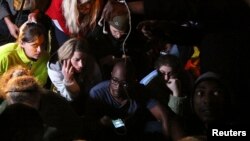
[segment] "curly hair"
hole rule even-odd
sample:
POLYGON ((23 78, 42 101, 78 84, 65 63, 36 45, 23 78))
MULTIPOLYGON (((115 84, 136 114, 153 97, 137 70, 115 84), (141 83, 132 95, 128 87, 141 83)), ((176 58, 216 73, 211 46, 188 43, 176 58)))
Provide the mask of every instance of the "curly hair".
POLYGON ((33 76, 30 76, 25 75, 21 76, 15 77, 9 80, 4 91, 4 96, 7 101, 12 104, 17 103, 21 103, 26 104, 32 107, 38 107, 38 106, 43 89, 42 89, 33 76))
POLYGON ((25 75, 30 76, 32 75, 31 71, 26 67, 19 65, 15 65, 17 66, 13 66, 6 71, 0 78, 0 96, 1 98, 5 98, 5 90, 8 84, 9 80, 15 77, 21 76, 25 75))

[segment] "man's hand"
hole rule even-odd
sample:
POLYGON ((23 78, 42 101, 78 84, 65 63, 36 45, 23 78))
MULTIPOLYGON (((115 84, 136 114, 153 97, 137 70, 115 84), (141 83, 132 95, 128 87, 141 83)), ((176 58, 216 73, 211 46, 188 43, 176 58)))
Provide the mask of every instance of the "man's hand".
POLYGON ((101 124, 105 126, 111 126, 112 124, 112 119, 108 116, 104 115, 106 116, 103 116, 100 120, 101 124))
POLYGON ((8 17, 4 17, 4 20, 8 28, 11 35, 15 38, 17 38, 19 33, 19 29, 18 26, 13 23, 10 19, 10 17, 6 16, 8 17))

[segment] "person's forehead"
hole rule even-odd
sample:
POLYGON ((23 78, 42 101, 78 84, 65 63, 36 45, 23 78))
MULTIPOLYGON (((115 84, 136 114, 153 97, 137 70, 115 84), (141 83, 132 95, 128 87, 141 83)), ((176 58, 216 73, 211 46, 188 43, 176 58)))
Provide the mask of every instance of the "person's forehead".
POLYGON ((110 24, 110 29, 114 32, 125 33, 125 31, 124 30, 120 30, 111 25, 110 24))
POLYGON ((87 56, 84 52, 78 51, 74 51, 72 58, 85 58, 87 56))
POLYGON ((112 72, 112 76, 118 78, 125 78, 126 74, 126 71, 124 67, 120 65, 116 65, 118 66, 115 66, 112 72))
POLYGON ((162 71, 167 72, 172 71, 172 67, 168 65, 163 65, 159 67, 159 70, 162 71))
POLYGON ((214 86, 219 87, 219 85, 217 81, 208 79, 206 80, 204 80, 197 84, 199 85, 196 86, 214 86))

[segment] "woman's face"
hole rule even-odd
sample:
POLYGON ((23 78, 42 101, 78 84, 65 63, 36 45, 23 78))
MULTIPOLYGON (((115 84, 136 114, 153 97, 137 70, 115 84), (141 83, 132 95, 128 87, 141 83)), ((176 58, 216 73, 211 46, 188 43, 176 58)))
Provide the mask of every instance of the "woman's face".
POLYGON ((40 58, 44 50, 44 36, 42 35, 38 37, 37 38, 37 39, 32 42, 21 42, 21 47, 24 49, 26 56, 32 59, 36 60, 40 58))
POLYGON ((91 8, 91 5, 93 0, 78 0, 77 3, 77 7, 79 11, 79 13, 83 14, 84 15, 89 13, 91 8))
POLYGON ((85 53, 79 51, 75 51, 73 55, 70 60, 71 60, 71 63, 73 67, 75 72, 80 73, 84 67, 86 59, 86 54, 83 54, 85 53))
POLYGON ((167 82, 169 81, 169 79, 177 78, 176 77, 176 76, 175 72, 174 72, 172 67, 168 65, 163 65, 159 68, 159 72, 162 77, 166 83, 167 82))

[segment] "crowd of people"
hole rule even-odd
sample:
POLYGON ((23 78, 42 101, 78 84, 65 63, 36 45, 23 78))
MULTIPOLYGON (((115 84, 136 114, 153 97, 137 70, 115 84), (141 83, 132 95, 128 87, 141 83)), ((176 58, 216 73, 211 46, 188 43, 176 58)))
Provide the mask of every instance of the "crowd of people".
POLYGON ((250 87, 249 64, 248 53, 250 49, 250 5, 248 0, 212 0, 208 1, 198 0, 153 0, 25 0, 0 0, 0 124, 0 132, 4 135, 1 140, 67 141, 80 140, 98 141, 102 140, 129 141, 154 140, 158 141, 169 140, 173 141, 192 140, 207 140, 212 127, 236 127, 249 126, 248 115, 244 108, 249 106, 246 96, 250 93, 247 88, 250 87))

